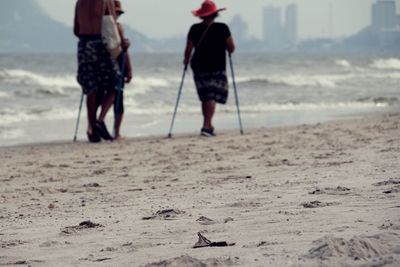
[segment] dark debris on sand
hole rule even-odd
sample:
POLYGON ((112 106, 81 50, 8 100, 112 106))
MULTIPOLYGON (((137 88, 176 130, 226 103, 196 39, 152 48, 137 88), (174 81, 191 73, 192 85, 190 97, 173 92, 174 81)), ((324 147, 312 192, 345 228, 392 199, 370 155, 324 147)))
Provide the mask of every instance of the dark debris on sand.
POLYGON ((152 220, 156 219, 171 220, 175 219, 177 216, 185 213, 186 212, 174 209, 167 209, 163 210, 160 210, 153 214, 153 215, 145 217, 142 217, 142 220, 152 220))
POLYGON ((100 224, 94 223, 88 220, 89 221, 84 221, 79 224, 80 225, 74 226, 70 226, 66 227, 61 230, 61 233, 69 235, 69 234, 73 234, 80 231, 87 229, 104 227, 104 226, 100 224))
POLYGON ((197 248, 212 247, 222 247, 233 246, 236 244, 234 243, 229 243, 225 241, 221 241, 213 242, 208 239, 199 232, 197 233, 198 237, 198 241, 194 244, 193 248, 197 248))
POLYGON ((317 208, 329 206, 336 205, 340 204, 339 203, 329 202, 324 203, 317 200, 316 201, 312 201, 300 204, 305 208, 317 208))
POLYGON ((389 178, 391 179, 387 180, 373 184, 375 186, 379 186, 394 185, 400 185, 400 178, 389 178))
POLYGON ((323 189, 318 188, 308 193, 310 194, 317 195, 321 194, 338 195, 342 195, 349 194, 351 190, 352 189, 346 188, 348 187, 337 186, 336 188, 332 188, 328 187, 323 189))

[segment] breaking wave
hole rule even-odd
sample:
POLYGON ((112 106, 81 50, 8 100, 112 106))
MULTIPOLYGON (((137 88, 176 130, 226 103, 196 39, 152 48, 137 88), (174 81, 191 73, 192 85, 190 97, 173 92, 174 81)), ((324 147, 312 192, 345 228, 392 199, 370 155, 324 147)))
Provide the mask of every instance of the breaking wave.
POLYGON ((341 59, 339 59, 334 62, 339 66, 347 68, 351 67, 351 63, 350 65, 349 61, 341 59))
POLYGON ((400 59, 396 58, 391 58, 387 59, 378 59, 373 62, 370 66, 373 68, 386 70, 391 69, 400 70, 400 59))
POLYGON ((0 80, 6 83, 25 85, 39 85, 47 87, 63 87, 61 88, 70 87, 78 87, 75 76, 71 75, 57 76, 44 75, 20 69, 12 69, 8 70, 0 70, 0 80))
MULTIPOLYGON (((240 108, 243 113, 260 113, 288 111, 308 111, 331 110, 347 110, 364 109, 383 108, 400 103, 397 98, 381 98, 368 98, 345 102, 334 102, 308 103, 304 102, 300 103, 293 102, 283 103, 270 103, 251 105, 241 105, 240 108)), ((173 110, 172 106, 162 104, 154 105, 148 108, 143 108, 139 107, 133 102, 127 101, 126 106, 126 111, 128 114, 141 115, 156 115, 171 114, 173 110)), ((182 104, 179 107, 179 112, 187 114, 199 114, 199 109, 197 106, 182 104)), ((219 111, 223 113, 235 113, 236 109, 235 105, 228 105, 219 107, 219 111)))
POLYGON ((76 117, 77 111, 74 111, 66 109, 42 109, 44 110, 36 109, 29 109, 18 111, 10 109, 4 109, 0 111, 0 125, 8 125, 21 122, 32 121, 58 120, 71 119, 76 117))
POLYGON ((284 85, 294 87, 312 87, 335 88, 338 82, 343 81, 349 79, 353 77, 352 75, 286 75, 288 76, 274 75, 276 76, 264 77, 259 77, 239 78, 238 83, 244 84, 255 83, 275 85, 284 85))
POLYGON ((0 92, 0 98, 8 98, 9 96, 9 94, 5 92, 0 92))
POLYGON ((138 76, 140 77, 134 77, 134 80, 133 80, 131 85, 128 85, 133 88, 132 93, 135 95, 148 93, 146 92, 150 91, 155 88, 163 87, 167 87, 171 86, 172 82, 168 80, 162 78, 146 77, 142 77, 138 76))
MULTIPOLYGON (((0 70, 0 81, 1 81, 7 84, 27 86, 35 85, 35 89, 34 92, 42 94, 55 95, 65 94, 65 89, 70 88, 80 89, 80 87, 76 80, 75 76, 70 74, 66 75, 58 76, 45 75, 21 69, 7 69, 5 70, 0 70)), ((143 94, 157 87, 169 87, 174 81, 161 78, 149 77, 141 77, 139 76, 134 78, 133 82, 126 86, 134 87, 133 94, 143 94)), ((24 94, 30 93, 25 89, 24 94)), ((0 97, 4 97, 1 93, 0 97)))

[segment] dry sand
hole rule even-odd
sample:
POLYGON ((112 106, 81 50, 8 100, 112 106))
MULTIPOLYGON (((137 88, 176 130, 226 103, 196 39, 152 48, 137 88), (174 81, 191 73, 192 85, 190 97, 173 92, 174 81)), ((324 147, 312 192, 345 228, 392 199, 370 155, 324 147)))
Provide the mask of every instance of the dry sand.
POLYGON ((211 139, 194 136, 179 136, 172 139, 159 138, 131 139, 116 143, 89 144, 85 142, 57 144, 27 145, 0 149, 0 265, 63 266, 400 266, 400 113, 312 125, 281 128, 252 130, 241 136, 235 133, 223 133, 211 139), (223 241, 236 244, 226 247, 191 248, 197 241, 197 231, 212 241, 223 241))

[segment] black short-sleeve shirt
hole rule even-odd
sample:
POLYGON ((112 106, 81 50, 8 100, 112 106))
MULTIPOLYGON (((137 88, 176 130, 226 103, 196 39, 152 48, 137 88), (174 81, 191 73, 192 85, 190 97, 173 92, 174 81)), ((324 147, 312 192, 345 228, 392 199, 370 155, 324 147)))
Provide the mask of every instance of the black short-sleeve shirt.
POLYGON ((189 32, 188 36, 188 40, 192 41, 195 47, 195 51, 193 57, 191 61, 191 66, 194 72, 202 72, 225 71, 226 67, 226 41, 231 35, 229 28, 226 24, 214 22, 210 27, 199 45, 200 40, 208 26, 202 23, 192 25, 189 32))

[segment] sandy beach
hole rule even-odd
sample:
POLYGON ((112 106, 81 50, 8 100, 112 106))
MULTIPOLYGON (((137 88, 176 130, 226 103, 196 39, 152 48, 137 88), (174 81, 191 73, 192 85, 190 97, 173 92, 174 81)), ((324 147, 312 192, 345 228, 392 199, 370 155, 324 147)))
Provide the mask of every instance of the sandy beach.
POLYGON ((0 148, 0 266, 49 266, 400 266, 400 113, 393 112, 380 115, 370 115, 360 119, 350 119, 319 124, 249 130, 242 136, 235 132, 223 132, 211 139, 192 135, 175 136, 171 139, 160 137, 137 138, 112 143, 90 144, 85 142, 26 145, 0 148), (214 243, 198 248, 192 248, 198 240, 198 232, 214 243))

